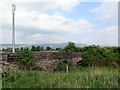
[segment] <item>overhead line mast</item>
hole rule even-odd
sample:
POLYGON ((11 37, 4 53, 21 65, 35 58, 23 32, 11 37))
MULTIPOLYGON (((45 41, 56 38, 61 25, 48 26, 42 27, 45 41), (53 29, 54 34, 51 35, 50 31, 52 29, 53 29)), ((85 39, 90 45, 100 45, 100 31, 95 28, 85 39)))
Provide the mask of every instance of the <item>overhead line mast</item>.
POLYGON ((12 8, 13 19, 12 17, 13 20, 12 25, 13 23, 12 32, 12 52, 15 53, 15 23, 14 18, 16 7, 13 3, 12 8))

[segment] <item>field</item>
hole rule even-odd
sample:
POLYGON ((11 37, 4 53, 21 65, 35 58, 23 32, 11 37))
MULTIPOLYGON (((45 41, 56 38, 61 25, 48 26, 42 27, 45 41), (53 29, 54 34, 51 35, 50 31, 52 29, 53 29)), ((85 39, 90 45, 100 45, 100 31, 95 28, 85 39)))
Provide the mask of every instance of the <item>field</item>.
POLYGON ((118 68, 108 67, 80 67, 78 70, 69 72, 68 73, 62 72, 52 72, 34 71, 23 71, 15 72, 11 71, 5 72, 2 74, 2 88, 120 88, 118 84, 119 81, 118 68))

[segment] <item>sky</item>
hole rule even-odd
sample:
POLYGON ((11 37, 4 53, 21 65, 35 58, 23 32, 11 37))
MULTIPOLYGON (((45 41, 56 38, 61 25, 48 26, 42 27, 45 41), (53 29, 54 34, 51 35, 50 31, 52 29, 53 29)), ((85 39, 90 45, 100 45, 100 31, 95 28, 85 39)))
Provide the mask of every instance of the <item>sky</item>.
POLYGON ((12 4, 16 4, 15 17, 15 37, 16 35, 15 42, 18 44, 35 44, 62 43, 70 41, 75 43, 79 43, 92 44, 101 45, 118 46, 118 2, 119 0, 71 0, 22 0, 1 0, 0 3, 0 14, 1 12, 0 19, 0 27, 1 25, 0 33, 1 31, 0 37, 1 35, 0 43, 5 44, 11 44, 12 42, 12 4))

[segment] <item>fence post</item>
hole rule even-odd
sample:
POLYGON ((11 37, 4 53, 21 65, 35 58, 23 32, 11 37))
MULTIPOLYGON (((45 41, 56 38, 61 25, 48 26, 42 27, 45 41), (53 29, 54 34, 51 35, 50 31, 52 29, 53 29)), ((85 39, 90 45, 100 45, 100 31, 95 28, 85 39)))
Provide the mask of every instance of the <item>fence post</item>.
POLYGON ((68 74, 68 65, 66 63, 66 71, 68 74))

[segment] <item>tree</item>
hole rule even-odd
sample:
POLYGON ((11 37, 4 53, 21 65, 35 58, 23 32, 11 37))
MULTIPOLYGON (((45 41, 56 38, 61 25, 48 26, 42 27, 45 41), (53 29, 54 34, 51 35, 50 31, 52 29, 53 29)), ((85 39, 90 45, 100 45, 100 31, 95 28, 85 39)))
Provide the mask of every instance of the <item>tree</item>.
POLYGON ((36 47, 34 46, 32 46, 31 50, 34 51, 36 51, 36 47))
POLYGON ((15 51, 19 51, 19 48, 15 48, 15 51))
POLYGON ((20 47, 20 51, 23 51, 25 49, 22 47, 20 47))
POLYGON ((44 51, 44 47, 41 47, 41 51, 44 51))
POLYGON ((56 50, 60 51, 61 50, 63 49, 61 48, 56 48, 56 50))
POLYGON ((36 51, 43 51, 45 49, 43 47, 37 46, 36 49, 36 51))
POLYGON ((30 49, 27 47, 23 49, 26 50, 28 51, 30 49))
POLYGON ((22 69, 24 69, 31 70, 35 65, 35 60, 34 56, 33 56, 31 51, 29 50, 25 50, 20 52, 20 56, 18 60, 17 61, 18 66, 22 69))
POLYGON ((46 47, 46 50, 51 50, 53 48, 49 47, 46 47))
POLYGON ((6 52, 12 52, 12 48, 8 48, 7 47, 6 52))
POLYGON ((75 43, 71 42, 68 42, 68 46, 67 44, 63 49, 63 51, 68 52, 79 52, 80 50, 80 48, 75 46, 75 43))
POLYGON ((2 50, 2 51, 6 51, 3 47, 2 50))
POLYGON ((41 51, 41 47, 39 46, 37 46, 36 49, 36 51, 41 51))

